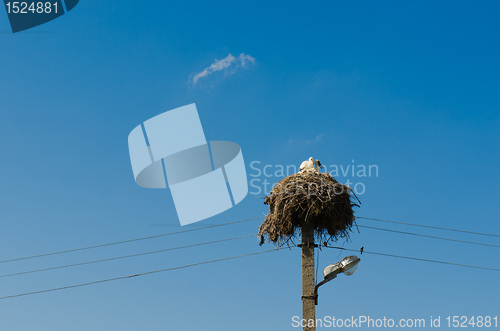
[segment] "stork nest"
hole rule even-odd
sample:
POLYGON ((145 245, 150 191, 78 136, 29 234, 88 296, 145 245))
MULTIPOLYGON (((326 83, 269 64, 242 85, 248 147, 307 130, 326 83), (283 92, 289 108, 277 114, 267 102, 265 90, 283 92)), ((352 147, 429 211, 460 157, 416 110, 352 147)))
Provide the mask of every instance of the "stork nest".
POLYGON ((301 172, 286 177, 277 184, 266 198, 264 204, 269 205, 269 212, 259 229, 259 235, 261 239, 261 245, 265 242, 267 236, 267 242, 272 242, 277 246, 295 244, 294 239, 297 239, 303 225, 306 224, 314 229, 314 234, 317 242, 327 244, 330 240, 335 241, 341 238, 349 239, 349 235, 355 219, 353 207, 359 207, 360 201, 352 190, 347 186, 340 183, 327 173, 320 173, 313 169, 301 172))

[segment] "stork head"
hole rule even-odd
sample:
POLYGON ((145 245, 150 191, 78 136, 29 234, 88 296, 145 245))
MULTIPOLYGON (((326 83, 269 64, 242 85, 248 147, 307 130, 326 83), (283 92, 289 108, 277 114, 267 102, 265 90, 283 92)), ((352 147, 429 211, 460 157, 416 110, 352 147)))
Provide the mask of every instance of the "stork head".
POLYGON ((312 157, 310 157, 309 160, 310 161, 314 163, 314 158, 312 157))

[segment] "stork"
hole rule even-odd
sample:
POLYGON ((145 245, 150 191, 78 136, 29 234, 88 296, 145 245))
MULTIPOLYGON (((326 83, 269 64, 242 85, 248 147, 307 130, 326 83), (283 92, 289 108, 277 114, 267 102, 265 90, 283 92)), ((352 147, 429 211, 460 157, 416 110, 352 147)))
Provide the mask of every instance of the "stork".
POLYGON ((314 167, 319 173, 319 168, 323 169, 324 167, 317 158, 314 162, 314 167))
POLYGON ((302 162, 299 169, 299 172, 304 172, 310 169, 313 169, 319 172, 319 168, 323 169, 324 168, 322 164, 321 164, 319 160, 315 160, 313 159, 315 158, 311 157, 307 160, 302 162))
POLYGON ((312 156, 307 160, 302 162, 299 169, 299 172, 304 172, 310 169, 316 168, 315 167, 315 162, 312 156))

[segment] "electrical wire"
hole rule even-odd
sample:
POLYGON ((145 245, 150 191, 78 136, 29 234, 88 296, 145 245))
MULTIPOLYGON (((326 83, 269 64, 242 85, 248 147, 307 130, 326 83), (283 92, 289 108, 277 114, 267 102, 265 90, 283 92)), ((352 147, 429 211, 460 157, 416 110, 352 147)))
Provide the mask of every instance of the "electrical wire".
POLYGON ((391 223, 421 227, 436 229, 443 230, 458 232, 472 234, 479 235, 496 237, 500 237, 500 235, 496 234, 485 233, 469 231, 450 228, 441 227, 425 225, 420 224, 408 223, 397 221, 386 220, 382 219, 365 217, 358 216, 355 218, 360 219, 372 220, 377 221, 391 223))
MULTIPOLYGON (((201 230, 245 222, 262 218, 264 216, 203 227, 156 235, 91 246, 84 247, 49 253, 23 257, 7 260, 0 261, 0 263, 5 263, 48 256, 90 249, 144 240, 201 230)), ((6 277, 58 269, 122 259, 133 257, 198 246, 239 239, 256 235, 249 235, 219 240, 207 242, 140 253, 103 259, 40 269, 2 275, 0 277, 6 277)), ((62 289, 77 287, 114 280, 129 278, 157 272, 179 269, 202 264, 215 262, 273 251, 274 249, 268 251, 215 260, 184 266, 159 270, 135 275, 120 277, 64 287, 4 297, 0 297, 1 299, 62 289)), ((412 235, 436 239, 480 245, 495 247, 500 247, 498 245, 447 238, 381 228, 373 227, 362 225, 358 225, 358 227, 385 231, 402 234, 412 235)), ((499 269, 477 266, 441 261, 432 260, 381 253, 364 251, 364 253, 371 254, 416 260, 420 261, 437 263, 467 267, 489 270, 500 271, 499 269)), ((423 227, 444 230, 489 236, 500 237, 499 235, 460 230, 456 229, 438 227, 386 220, 364 217, 358 217, 356 218, 392 223, 423 227)), ((340 250, 357 251, 341 247, 325 246, 331 248, 335 248, 340 250)), ((316 277, 318 271, 316 269, 316 277)), ((317 258, 319 259, 319 253, 317 258)))
MULTIPOLYGON (((469 265, 457 263, 442 261, 432 260, 414 257, 403 256, 383 253, 373 252, 363 250, 363 253, 385 256, 398 258, 415 260, 419 261, 436 263, 466 267, 479 269, 496 271, 500 271, 500 269, 486 267, 469 265)), ((349 249, 340 247, 330 246, 326 246, 327 248, 331 248, 349 251, 355 252, 359 252, 359 250, 349 249)))
POLYGON ((193 247, 211 244, 240 239, 258 235, 253 233, 252 235, 248 235, 231 238, 218 240, 207 242, 194 244, 183 246, 164 249, 146 252, 135 254, 128 255, 109 258, 78 263, 66 265, 52 267, 40 269, 26 271, 8 274, 0 275, 0 278, 12 276, 16 276, 26 274, 39 272, 72 267, 90 264, 111 261, 121 259, 146 255, 175 250, 183 249, 193 247))
MULTIPOLYGON (((5 299, 30 295, 55 291, 86 286, 101 283, 125 279, 134 278, 140 276, 162 272, 181 269, 200 265, 218 262, 233 259, 254 255, 262 254, 274 251, 290 248, 291 247, 281 247, 261 252, 257 252, 241 255, 206 261, 175 267, 145 272, 131 275, 105 279, 84 283, 60 287, 42 290, 11 295, 0 297, 0 300, 5 299)), ((443 261, 432 260, 420 258, 373 252, 366 251, 364 249, 363 253, 384 256, 406 259, 416 260, 418 261, 451 265, 494 271, 500 271, 500 269, 477 266, 456 263, 443 261)), ((356 252, 360 250, 349 249, 341 247, 331 246, 326 246, 324 247, 356 252)))
POLYGON ((145 237, 126 240, 115 242, 84 247, 55 252, 29 256, 0 261, 0 263, 4 263, 30 259, 43 257, 73 252, 91 249, 109 246, 150 239, 162 237, 172 235, 190 232, 201 230, 229 225, 245 222, 257 219, 263 218, 264 216, 259 217, 242 220, 220 224, 213 225, 197 228, 162 234, 145 237))
MULTIPOLYGON (((200 230, 217 227, 239 223, 262 218, 265 216, 253 218, 243 220, 220 224, 213 225, 169 233, 162 234, 145 237, 126 240, 91 246, 72 249, 48 253, 23 257, 0 261, 0 263, 5 263, 49 256, 73 252, 97 248, 121 244, 138 241, 156 238, 166 236, 178 234, 200 230)), ((409 223, 394 221, 359 216, 356 218, 392 223, 400 224, 423 227, 445 230, 489 236, 500 237, 500 235, 483 233, 447 228, 424 225, 409 223)), ((441 239, 455 241, 460 241, 452 239, 435 237, 435 239, 441 239)), ((492 245, 480 243, 475 243, 475 244, 498 247, 497 245, 492 245)), ((385 230, 387 231, 396 232, 395 230, 385 230)), ((467 242, 471 244, 475 242, 467 242)), ((426 236, 425 234, 420 236, 426 236)))
POLYGON ((427 235, 410 232, 399 231, 395 230, 388 229, 375 227, 366 226, 362 225, 358 225, 358 227, 379 230, 396 233, 403 234, 411 235, 429 238, 443 240, 458 242, 472 244, 487 246, 492 247, 500 248, 500 245, 489 244, 485 243, 468 241, 456 239, 442 237, 427 235))
POLYGON ((84 283, 66 286, 48 289, 42 290, 11 295, 0 297, 0 300, 5 299, 24 296, 55 291, 86 286, 95 284, 108 282, 125 279, 133 278, 146 275, 168 271, 176 270, 206 264, 212 263, 245 257, 253 255, 257 255, 284 249, 288 249, 288 247, 282 247, 260 252, 249 253, 242 255, 234 256, 213 260, 200 262, 181 266, 163 269, 145 272, 131 275, 105 279, 84 283))

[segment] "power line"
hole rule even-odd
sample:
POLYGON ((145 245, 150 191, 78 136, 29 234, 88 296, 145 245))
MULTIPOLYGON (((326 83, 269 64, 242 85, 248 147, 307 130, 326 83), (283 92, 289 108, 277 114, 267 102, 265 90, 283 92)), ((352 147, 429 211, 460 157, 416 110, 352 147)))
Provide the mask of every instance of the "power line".
MULTIPOLYGON (((96 260, 72 264, 39 269, 32 270, 8 274, 0 275, 0 278, 20 275, 39 272, 47 271, 78 266, 122 259, 146 255, 175 250, 188 248, 205 245, 240 239, 250 237, 258 234, 252 234, 248 235, 224 239, 200 243, 176 247, 152 251, 128 255, 96 260)), ((433 238, 449 240, 469 243, 475 243, 465 241, 456 240, 448 238, 444 238, 422 235, 414 233, 410 233, 402 232, 402 233, 433 238)), ((364 226, 359 226, 362 227, 400 233, 400 231, 396 231, 387 229, 370 227, 364 226)), ((319 252, 318 253, 317 262, 319 262, 319 252)), ((482 243, 476 243, 474 244, 482 244, 482 243)), ((316 269, 316 274, 318 271, 316 269)), ((492 245, 496 247, 498 246, 492 245)))
POLYGON ((27 271, 8 274, 0 275, 0 278, 20 275, 39 272, 72 267, 90 264, 111 261, 121 259, 146 255, 152 254, 174 250, 182 249, 199 246, 217 243, 245 238, 258 235, 253 233, 252 235, 248 235, 231 238, 201 243, 194 244, 183 246, 164 249, 134 254, 109 258, 78 263, 66 265, 52 267, 27 271))
MULTIPOLYGON (((433 260, 426 259, 413 257, 404 256, 389 254, 374 252, 363 250, 363 253, 378 255, 398 258, 415 260, 419 261, 436 263, 466 267, 479 269, 496 271, 500 271, 500 269, 486 267, 469 265, 450 262, 433 260)), ((331 248, 349 251, 358 252, 360 250, 356 250, 339 247, 330 246, 326 246, 327 248, 331 248)))
POLYGON ((411 235, 429 238, 443 240, 458 242, 465 243, 480 245, 500 248, 500 245, 489 244, 485 243, 468 241, 456 239, 440 237, 436 236, 427 235, 410 232, 399 231, 395 230, 388 229, 375 227, 366 226, 362 225, 358 225, 358 227, 372 229, 379 230, 396 233, 403 234, 411 235))
POLYGON ((190 232, 228 225, 235 224, 257 219, 264 218, 260 217, 253 218, 237 221, 220 224, 213 225, 197 228, 162 234, 145 237, 126 240, 115 242, 91 246, 72 249, 61 251, 42 254, 30 256, 23 257, 0 261, 0 263, 4 263, 17 261, 36 258, 67 253, 72 252, 85 250, 115 245, 132 242, 150 239, 166 236, 190 232))
MULTIPOLYGON (((109 243, 91 246, 48 253, 11 259, 0 261, 0 263, 5 263, 23 260, 43 257, 79 251, 115 245, 132 242, 156 238, 166 236, 189 232, 211 228, 234 224, 248 221, 263 218, 263 216, 259 217, 253 218, 243 220, 220 224, 213 225, 169 233, 162 234, 139 238, 132 239, 109 243)), ((423 227, 445 230, 467 233, 489 236, 500 237, 500 235, 483 233, 447 228, 416 224, 386 220, 374 218, 362 217, 358 217, 356 218, 392 223, 423 227)), ((492 246, 497 246, 487 244, 477 243, 481 245, 492 246)), ((446 238, 445 240, 458 241, 456 240, 446 238)))
POLYGON ((414 226, 421 227, 436 229, 451 231, 464 233, 496 237, 500 237, 500 235, 496 234, 483 233, 456 229, 450 228, 441 227, 433 226, 418 224, 401 222, 397 221, 393 221, 381 219, 365 217, 361 217, 359 216, 355 218, 370 220, 378 221, 383 222, 399 224, 414 226))
POLYGON ((260 252, 256 252, 242 255, 229 257, 213 260, 195 263, 181 266, 163 269, 125 276, 118 277, 100 280, 84 283, 49 289, 23 293, 12 295, 0 297, 0 300, 3 299, 11 298, 30 295, 55 291, 91 285, 101 283, 137 277, 145 275, 180 269, 201 265, 206 264, 218 262, 233 259, 240 258, 248 256, 262 254, 283 249, 287 249, 289 247, 282 247, 260 252))

